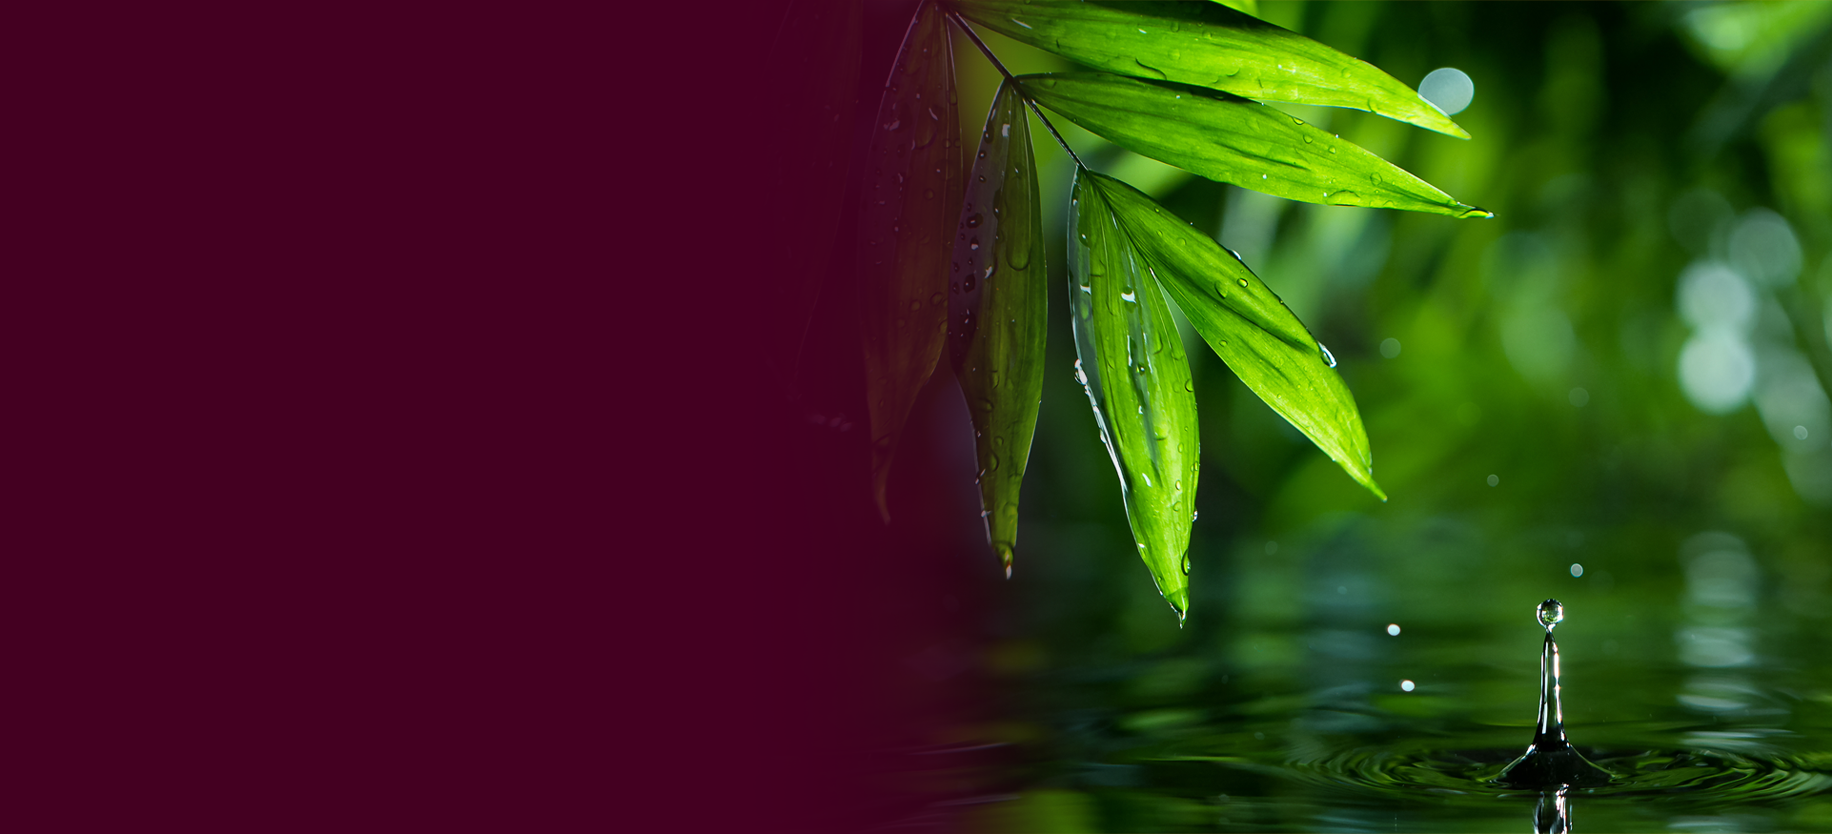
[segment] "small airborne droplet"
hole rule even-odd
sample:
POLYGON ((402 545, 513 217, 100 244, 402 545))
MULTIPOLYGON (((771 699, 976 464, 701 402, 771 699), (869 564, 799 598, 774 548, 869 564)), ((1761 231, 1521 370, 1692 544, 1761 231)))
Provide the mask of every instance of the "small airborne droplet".
POLYGON ((1391 636, 1398 636, 1401 632, 1401 627, 1396 624, 1389 624, 1386 629, 1387 633, 1391 636))
POLYGON ((1410 680, 1402 680, 1400 683, 1400 687, 1403 691, 1410 692, 1414 691, 1415 687, 1415 683, 1410 680))

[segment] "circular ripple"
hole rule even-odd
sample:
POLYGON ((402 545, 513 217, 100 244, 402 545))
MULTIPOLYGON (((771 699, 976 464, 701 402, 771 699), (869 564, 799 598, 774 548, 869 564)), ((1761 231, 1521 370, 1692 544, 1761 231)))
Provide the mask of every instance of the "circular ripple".
MULTIPOLYGON (((1771 753, 1745 753, 1708 749, 1621 750, 1580 748, 1581 753, 1614 776, 1610 785, 1570 790, 1572 796, 1621 797, 1660 797, 1671 800, 1709 803, 1761 801, 1801 797, 1832 790, 1832 775, 1823 756, 1793 757, 1771 753)), ((1492 781, 1521 751, 1508 749, 1446 749, 1403 743, 1351 748, 1308 759, 1289 761, 1281 767, 1256 769, 1281 771, 1290 778, 1343 790, 1395 798, 1419 798, 1430 795, 1482 797, 1527 796, 1539 794, 1498 784, 1492 781)))

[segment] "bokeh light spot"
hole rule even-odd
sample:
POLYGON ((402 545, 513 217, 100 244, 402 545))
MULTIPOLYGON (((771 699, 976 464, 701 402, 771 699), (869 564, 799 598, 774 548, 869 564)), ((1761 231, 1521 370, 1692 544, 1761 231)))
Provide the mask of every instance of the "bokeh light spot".
POLYGON ((1454 115, 1466 109, 1473 99, 1474 87, 1472 79, 1460 69, 1447 67, 1432 71, 1421 81, 1418 90, 1420 96, 1448 115, 1454 115))
POLYGON ((1802 268, 1802 252, 1797 238, 1787 221, 1773 211, 1757 207, 1748 212, 1731 233, 1728 248, 1731 262, 1740 272, 1754 281, 1771 286, 1786 286, 1794 282, 1802 268))
POLYGON ((1737 272, 1720 263, 1709 261, 1698 261, 1687 267, 1679 279, 1677 306, 1683 319, 1696 328, 1717 327, 1745 329, 1753 322, 1756 306, 1755 298, 1749 286, 1737 272))
POLYGON ((1689 400, 1702 411, 1714 414, 1728 413, 1743 404, 1750 392, 1755 376, 1755 359, 1749 346, 1739 335, 1719 329, 1711 329, 1693 335, 1683 347, 1679 360, 1679 375, 1682 389, 1689 400))

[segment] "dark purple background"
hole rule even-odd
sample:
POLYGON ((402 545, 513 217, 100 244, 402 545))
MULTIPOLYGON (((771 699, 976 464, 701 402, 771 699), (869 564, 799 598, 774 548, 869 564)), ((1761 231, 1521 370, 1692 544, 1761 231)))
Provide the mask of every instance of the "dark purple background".
MULTIPOLYGON (((912 689, 904 658, 936 644, 965 651, 973 585, 995 570, 990 554, 960 551, 958 530, 922 531, 922 518, 954 518, 959 489, 925 506, 927 468, 915 463, 898 487, 914 519, 893 537, 867 503, 862 393, 844 273, 832 273, 809 346, 820 352, 793 396, 756 362, 756 288, 800 267, 761 259, 759 212, 809 210, 754 177, 761 114, 781 95, 758 71, 785 1, 584 12, 439 5, 74 11, 30 23, 13 117, 16 220, 8 282, 16 487, 11 542, 16 759, 27 769, 13 814, 83 831, 103 821, 179 822, 194 830, 839 830, 910 816, 935 797, 904 789, 905 746, 924 743, 925 725, 977 698, 966 684, 912 689), (850 432, 812 426, 809 412, 847 416, 850 432)), ((902 29, 873 13, 863 86, 878 85, 902 29)))

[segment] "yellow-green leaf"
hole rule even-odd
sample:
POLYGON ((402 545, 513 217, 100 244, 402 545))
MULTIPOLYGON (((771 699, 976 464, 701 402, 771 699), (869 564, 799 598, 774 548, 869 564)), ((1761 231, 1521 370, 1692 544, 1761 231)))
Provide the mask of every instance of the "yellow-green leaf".
POLYGON ((1334 360, 1279 298, 1232 253, 1131 186, 1100 174, 1088 174, 1138 251, 1144 269, 1162 284, 1195 328, 1236 375, 1265 402, 1308 437, 1351 476, 1383 501, 1387 498, 1372 477, 1371 446, 1352 394, 1334 369, 1334 360))
POLYGON ((1120 74, 1194 84, 1257 100, 1352 108, 1375 113, 1460 138, 1469 138, 1465 131, 1408 86, 1375 67, 1332 48, 1216 2, 1065 2, 1061 0, 961 0, 954 4, 967 19, 1015 39, 1094 68, 1120 74))
POLYGON ((1188 552, 1198 474, 1199 444, 1194 386, 1171 310, 1114 206, 1105 199, 1106 179, 1081 169, 1074 184, 1069 215, 1069 266, 1072 319, 1078 357, 1076 372, 1089 397, 1102 438, 1118 471, 1129 522, 1138 552, 1168 602, 1182 619, 1188 612, 1188 552))
POLYGON ((1360 147, 1277 110, 1241 98, 1190 85, 1154 82, 1107 73, 1056 73, 1018 77, 1025 95, 1117 145, 1209 178, 1289 199, 1321 204, 1401 209, 1463 217, 1490 217, 1489 211, 1463 204, 1428 183, 1360 147))

